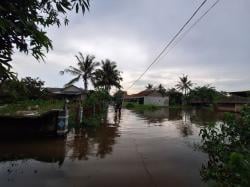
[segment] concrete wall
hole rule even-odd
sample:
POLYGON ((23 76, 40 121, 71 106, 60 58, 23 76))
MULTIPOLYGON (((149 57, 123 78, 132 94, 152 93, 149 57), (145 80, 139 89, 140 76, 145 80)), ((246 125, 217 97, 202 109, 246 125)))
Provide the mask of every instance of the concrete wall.
POLYGON ((235 104, 231 103, 233 104, 218 104, 217 103, 216 108, 218 111, 231 112, 240 112, 241 110, 245 105, 246 104, 235 104))
POLYGON ((20 136, 24 136, 29 135, 27 136, 46 135, 56 135, 57 131, 57 126, 59 110, 53 110, 45 113, 40 116, 0 116, 0 138, 3 137, 9 137, 13 136, 15 137, 20 136))
POLYGON ((169 106, 169 97, 152 96, 145 96, 144 99, 144 104, 150 104, 158 106, 169 106))

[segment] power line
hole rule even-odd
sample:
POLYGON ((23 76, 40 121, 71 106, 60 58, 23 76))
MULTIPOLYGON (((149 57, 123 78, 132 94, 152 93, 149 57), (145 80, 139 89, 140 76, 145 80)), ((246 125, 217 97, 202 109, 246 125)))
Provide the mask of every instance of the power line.
POLYGON ((220 0, 218 0, 210 6, 208 10, 203 13, 191 26, 182 34, 172 46, 164 55, 164 56, 161 57, 161 59, 165 57, 172 49, 176 47, 181 40, 194 28, 206 15, 218 4, 220 0))
POLYGON ((195 11, 191 16, 186 22, 174 36, 170 41, 157 56, 153 61, 139 77, 135 80, 127 90, 128 90, 134 86, 136 82, 142 78, 146 72, 150 69, 153 64, 155 64, 162 55, 174 41, 184 29, 190 22, 199 11, 204 5, 207 1, 208 0, 204 0, 201 4, 195 11))

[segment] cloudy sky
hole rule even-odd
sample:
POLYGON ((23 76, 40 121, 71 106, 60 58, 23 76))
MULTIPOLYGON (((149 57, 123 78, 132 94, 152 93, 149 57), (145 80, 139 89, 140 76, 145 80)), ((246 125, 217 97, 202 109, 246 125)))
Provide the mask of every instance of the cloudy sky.
MULTIPOLYGON (((126 89, 145 69, 154 59, 190 16, 203 0, 99 0, 92 0, 90 10, 84 17, 80 14, 69 13, 70 24, 66 27, 53 27, 47 30, 49 37, 53 40, 54 50, 48 53, 45 62, 37 62, 32 56, 28 56, 18 53, 15 54, 13 63, 14 69, 20 77, 30 76, 35 77, 39 77, 46 82, 46 86, 61 87, 70 80, 70 76, 62 76, 57 73, 70 65, 76 65, 75 55, 80 51, 85 54, 94 54, 98 60, 109 58, 117 63, 124 80, 122 84, 126 89)), ((210 84, 214 86, 219 90, 232 91, 250 89, 250 21, 250 0, 221 0, 219 4, 200 22, 188 33, 183 40, 156 64, 149 71, 128 93, 132 93, 144 88, 147 83, 157 84, 161 83, 168 88, 172 87, 177 83, 178 77, 186 73, 192 81, 198 85, 210 84)), ((208 0, 208 2, 196 18, 197 18, 216 0, 208 0)), ((83 82, 79 82, 77 86, 83 86, 83 82)))

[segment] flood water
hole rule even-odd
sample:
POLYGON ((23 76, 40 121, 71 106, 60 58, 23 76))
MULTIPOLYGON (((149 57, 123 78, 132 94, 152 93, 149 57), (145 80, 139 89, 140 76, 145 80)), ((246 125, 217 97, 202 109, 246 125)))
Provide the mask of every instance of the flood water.
POLYGON ((123 109, 120 116, 115 114, 111 107, 108 114, 108 123, 97 128, 72 129, 65 139, 61 138, 48 138, 13 140, 0 140, 0 187, 17 186, 58 186, 62 187, 67 186, 80 186, 93 187, 97 186, 108 187, 118 187, 122 186, 126 187, 169 186, 207 186, 202 181, 199 173, 202 163, 206 161, 207 155, 199 151, 194 149, 194 144, 200 142, 199 133, 200 128, 209 122, 218 121, 222 115, 208 110, 204 110, 190 109, 191 110, 163 109, 152 111, 136 112, 131 110, 123 109))

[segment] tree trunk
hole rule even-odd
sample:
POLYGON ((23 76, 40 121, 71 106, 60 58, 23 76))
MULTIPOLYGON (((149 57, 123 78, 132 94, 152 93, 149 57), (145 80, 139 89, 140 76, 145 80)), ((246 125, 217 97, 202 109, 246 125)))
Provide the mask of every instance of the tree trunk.
POLYGON ((86 78, 84 78, 84 89, 87 90, 88 90, 88 83, 86 78))
POLYGON ((184 93, 182 103, 182 105, 186 105, 186 89, 184 89, 184 93))

